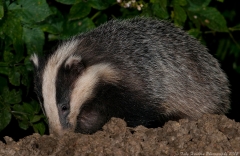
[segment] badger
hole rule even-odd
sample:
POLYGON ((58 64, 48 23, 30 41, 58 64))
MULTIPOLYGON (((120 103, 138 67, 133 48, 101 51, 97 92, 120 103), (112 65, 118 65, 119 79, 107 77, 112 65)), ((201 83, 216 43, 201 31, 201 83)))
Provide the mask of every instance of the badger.
POLYGON ((169 120, 178 120, 182 118, 197 119, 206 113, 217 114, 223 114, 227 112, 230 107, 229 94, 230 94, 229 83, 225 74, 221 69, 219 63, 213 56, 208 53, 208 49, 195 39, 181 29, 176 27, 168 21, 164 21, 151 18, 139 18, 123 20, 112 20, 100 26, 93 30, 75 36, 60 43, 55 51, 45 56, 40 56, 33 54, 31 58, 35 68, 35 90, 39 99, 42 109, 48 120, 50 133, 60 135, 71 132, 91 134, 101 129, 104 124, 109 121, 111 117, 115 117, 124 119, 129 127, 134 127, 140 125, 148 127, 156 127, 169 120))

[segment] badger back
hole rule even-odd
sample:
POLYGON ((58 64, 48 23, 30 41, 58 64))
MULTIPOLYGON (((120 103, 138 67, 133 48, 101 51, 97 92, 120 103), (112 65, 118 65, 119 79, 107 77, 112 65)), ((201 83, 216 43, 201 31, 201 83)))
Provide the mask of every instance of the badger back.
POLYGON ((36 68, 35 81, 35 89, 37 93, 43 109, 48 119, 50 131, 52 133, 62 134, 68 131, 72 131, 84 133, 92 133, 98 130, 113 116, 123 118, 127 122, 128 126, 136 126, 141 124, 147 126, 164 122, 171 119, 177 119, 186 117, 194 119, 199 117, 205 113, 216 113, 221 114, 226 112, 229 107, 229 92, 228 81, 225 74, 222 71, 216 59, 209 54, 204 46, 181 30, 166 22, 153 19, 136 18, 129 20, 113 20, 87 33, 79 35, 61 43, 55 52, 43 58, 34 54, 31 58, 36 68))

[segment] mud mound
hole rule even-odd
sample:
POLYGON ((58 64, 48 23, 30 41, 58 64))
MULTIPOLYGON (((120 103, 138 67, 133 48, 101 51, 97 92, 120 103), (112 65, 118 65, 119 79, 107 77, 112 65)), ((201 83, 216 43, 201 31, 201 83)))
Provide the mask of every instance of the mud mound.
POLYGON ((0 142, 0 155, 12 155, 16 156, 39 155, 54 155, 63 156, 67 155, 71 156, 76 155, 117 155, 121 156, 134 155, 154 155, 152 156, 161 155, 240 155, 240 123, 236 123, 235 121, 229 119, 225 116, 215 115, 205 115, 197 121, 191 121, 187 119, 183 119, 178 122, 174 121, 170 121, 165 124, 163 128, 148 129, 142 126, 134 128, 128 128, 123 120, 115 118, 112 118, 110 122, 103 127, 103 131, 99 131, 92 135, 74 134, 68 134, 60 138, 51 135, 49 136, 40 136, 39 134, 35 134, 26 137, 17 142, 13 141, 9 136, 4 138, 7 144, 0 142))

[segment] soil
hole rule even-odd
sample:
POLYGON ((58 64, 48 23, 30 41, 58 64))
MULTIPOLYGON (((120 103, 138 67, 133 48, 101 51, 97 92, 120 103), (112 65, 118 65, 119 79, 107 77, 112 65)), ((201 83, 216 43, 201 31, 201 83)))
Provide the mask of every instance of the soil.
POLYGON ((6 144, 0 141, 0 155, 9 156, 28 156, 32 155, 37 156, 55 155, 60 156, 86 155, 90 156, 97 155, 101 156, 105 155, 130 156, 143 156, 147 155, 151 156, 178 155, 212 155, 217 156, 240 155, 240 124, 222 115, 205 115, 196 121, 192 121, 187 119, 183 119, 179 121, 169 121, 161 128, 150 129, 140 126, 133 128, 126 127, 126 123, 122 120, 117 118, 112 118, 103 128, 103 130, 91 135, 87 135, 74 133, 67 134, 61 137, 50 135, 41 136, 36 133, 30 136, 28 136, 16 142, 10 137, 4 137, 6 144))

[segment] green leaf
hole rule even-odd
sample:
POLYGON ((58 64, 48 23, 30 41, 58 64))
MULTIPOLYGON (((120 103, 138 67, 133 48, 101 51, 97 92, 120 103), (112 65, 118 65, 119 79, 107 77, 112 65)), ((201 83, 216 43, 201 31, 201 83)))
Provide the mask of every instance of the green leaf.
POLYGON ((39 25, 39 26, 42 30, 42 31, 51 33, 52 34, 59 34, 62 30, 63 24, 65 20, 63 16, 60 11, 56 8, 54 7, 52 7, 50 8, 53 13, 52 15, 47 18, 42 22, 39 25))
POLYGON ((217 58, 221 60, 221 61, 224 60, 229 51, 231 51, 230 49, 231 45, 231 41, 228 39, 227 39, 223 38, 225 39, 220 39, 218 43, 218 45, 216 53, 217 58))
POLYGON ((16 71, 15 67, 14 70, 13 68, 9 74, 9 81, 12 85, 17 86, 21 85, 20 84, 20 73, 17 71, 16 71))
POLYGON ((25 73, 22 73, 22 77, 21 82, 22 84, 28 87, 30 86, 30 82, 29 75, 26 71, 25 73))
POLYGON ((18 120, 19 127, 24 130, 27 130, 29 127, 29 123, 27 121, 23 120, 18 120))
POLYGON ((86 32, 86 31, 91 29, 95 27, 95 26, 91 19, 87 18, 83 18, 85 19, 78 20, 67 22, 65 26, 64 27, 63 34, 61 34, 61 38, 68 38, 74 35, 78 34, 82 32, 86 32))
MULTIPOLYGON (((3 21, 2 23, 0 19, 0 39, 4 39, 8 36, 5 36, 4 31, 2 25, 3 21)), ((4 42, 5 42, 6 46, 8 46, 8 42, 9 43, 6 39, 4 42)))
POLYGON ((199 38, 201 35, 201 31, 198 29, 191 29, 188 31, 189 35, 193 36, 195 38, 199 38))
POLYGON ((155 4, 159 4, 161 6, 159 7, 166 8, 167 6, 167 0, 159 0, 161 1, 152 2, 155 4))
POLYGON ((19 117, 19 119, 23 120, 27 120, 27 116, 26 118, 27 114, 25 112, 24 114, 24 109, 22 105, 20 104, 17 104, 13 105, 12 109, 13 107, 13 112, 15 116, 19 117))
POLYGON ((0 18, 1 20, 4 16, 4 11, 3 0, 0 0, 0 18))
POLYGON ((187 5, 187 1, 185 0, 173 0, 172 3, 174 5, 186 6, 187 5))
POLYGON ((187 0, 188 4, 188 10, 191 11, 198 11, 202 9, 203 8, 207 7, 211 1, 212 0, 187 0))
MULTIPOLYGON (((139 11, 137 9, 131 10, 127 8, 122 8, 124 7, 120 8, 120 10, 122 13, 122 18, 133 18, 139 15, 139 11)), ((152 10, 148 9, 144 8, 146 9, 141 10, 143 11, 143 14, 145 17, 149 17, 151 14, 148 12, 152 10)))
POLYGON ((43 117, 42 115, 35 115, 31 120, 30 122, 33 123, 40 121, 43 117))
POLYGON ((10 110, 5 108, 1 106, 0 111, 0 131, 1 131, 10 123, 11 119, 11 115, 10 110))
POLYGON ((21 22, 17 16, 16 17, 16 12, 10 11, 8 11, 7 16, 4 23, 3 24, 3 33, 11 38, 13 43, 14 48, 16 52, 15 59, 17 63, 23 59, 23 48, 22 35, 23 29, 22 31, 22 26, 21 22))
POLYGON ((87 1, 89 5, 90 3, 90 6, 98 10, 103 10, 109 7, 110 4, 105 0, 89 0, 87 1))
POLYGON ((201 28, 201 24, 200 20, 196 14, 197 13, 195 13, 188 11, 187 12, 188 16, 190 20, 194 23, 196 28, 199 29, 201 28))
POLYGON ((153 14, 158 17, 162 19, 166 19, 169 18, 169 15, 167 11, 167 0, 164 0, 160 1, 158 3, 154 3, 151 8, 152 8, 153 14))
POLYGON ((8 86, 8 82, 6 78, 0 75, 0 95, 2 93, 4 88, 8 86))
POLYGON ((6 6, 8 6, 8 10, 19 10, 20 12, 21 8, 21 5, 18 5, 17 1, 13 1, 8 5, 6 6))
POLYGON ((13 107, 13 110, 17 112, 19 114, 23 114, 24 110, 23 106, 19 104, 15 104, 13 107))
POLYGON ((179 26, 183 26, 187 18, 187 16, 184 10, 181 6, 177 5, 174 5, 174 18, 173 16, 174 20, 174 23, 179 26))
POLYGON ((29 56, 25 58, 24 61, 24 65, 27 71, 33 71, 34 67, 33 69, 33 65, 31 61, 30 62, 30 57, 29 56))
POLYGON ((0 62, 0 74, 3 74, 8 76, 11 71, 11 68, 10 68, 8 63, 2 62, 0 62))
POLYGON ((5 62, 12 63, 14 60, 14 56, 10 51, 6 51, 6 49, 3 54, 3 58, 5 62))
POLYGON ((233 64, 232 65, 234 70, 240 74, 240 66, 236 63, 238 62, 233 62, 233 64))
POLYGON ((31 105, 33 109, 34 114, 38 114, 41 110, 40 104, 36 101, 34 100, 30 102, 31 105))
POLYGON ((3 93, 4 102, 7 103, 12 104, 16 104, 21 102, 22 98, 21 99, 22 94, 21 90, 17 91, 14 89, 11 91, 8 90, 8 88, 4 88, 3 93))
POLYGON ((206 25, 209 28, 215 31, 222 32, 228 32, 228 27, 227 29, 226 21, 222 15, 221 15, 219 11, 214 8, 208 7, 207 8, 203 8, 203 9, 199 11, 193 12, 190 14, 194 15, 194 18, 200 20, 202 24, 206 25))
MULTIPOLYGON (((27 69, 29 67, 27 66, 32 66, 29 60, 29 64, 31 65, 28 65, 24 63, 25 66, 21 65, 23 66, 17 66, 15 67, 15 71, 19 72, 21 76, 21 83, 26 86, 29 86, 30 82, 29 82, 31 77, 29 77, 29 73, 27 69)), ((26 58, 25 59, 26 61, 26 58)))
POLYGON ((51 23, 53 24, 48 23, 40 26, 41 29, 45 32, 51 33, 52 34, 57 34, 61 32, 62 31, 61 28, 62 30, 63 21, 58 22, 60 23, 51 23))
POLYGON ((106 2, 110 5, 112 5, 116 4, 116 0, 105 0, 103 1, 108 1, 106 2))
POLYGON ((32 105, 28 103, 23 102, 24 113, 25 112, 31 114, 33 114, 34 111, 32 105))
POLYGON ((101 14, 97 17, 99 18, 96 18, 95 22, 94 22, 96 26, 98 26, 106 22, 107 20, 107 15, 105 14, 101 14))
POLYGON ((43 46, 44 44, 45 38, 44 34, 42 30, 38 28, 33 28, 33 29, 25 27, 23 27, 23 35, 24 41, 26 44, 28 54, 36 53, 38 54, 42 53, 43 46))
POLYGON ((46 4, 46 0, 18 0, 19 3, 22 7, 22 20, 25 22, 30 23, 28 22, 32 23, 31 21, 37 22, 41 22, 42 21, 47 17, 52 14, 52 13, 47 3, 46 4))
POLYGON ((25 121, 25 122, 29 121, 29 117, 31 114, 26 113, 24 109, 23 105, 19 104, 15 104, 15 106, 14 104, 12 108, 13 108, 12 114, 13 113, 15 118, 19 121, 25 121))
POLYGON ((162 0, 150 0, 150 3, 158 3, 162 0))
POLYGON ((33 124, 33 126, 34 132, 39 133, 42 135, 45 133, 46 127, 44 123, 42 122, 38 122, 40 123, 33 124))
POLYGON ((64 4, 69 4, 67 5, 74 4, 76 0, 55 0, 58 2, 64 4))
POLYGON ((79 3, 77 3, 72 6, 70 10, 69 16, 69 20, 81 19, 82 18, 86 16, 90 13, 91 9, 91 8, 87 3, 81 2, 79 3))
POLYGON ((240 28, 240 24, 237 25, 228 29, 232 30, 230 31, 234 31, 238 30, 239 32, 240 28))
MULTIPOLYGON (((12 46, 12 40, 9 36, 8 37, 5 33, 4 27, 3 29, 4 24, 1 24, 1 19, 0 21, 0 39, 4 40, 5 47, 4 50, 2 48, 1 52, 2 51, 6 50, 7 51, 11 51, 13 49, 12 46)), ((6 20, 2 20, 2 23, 6 22, 4 21, 6 20)))

